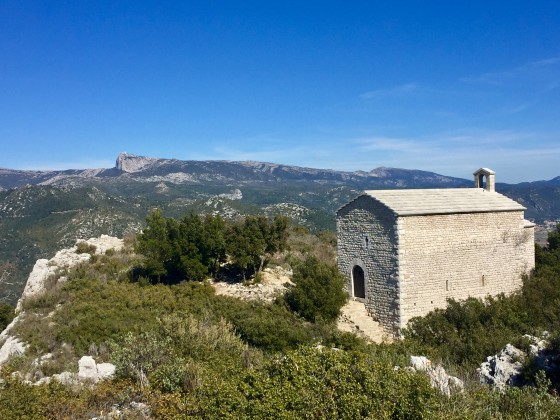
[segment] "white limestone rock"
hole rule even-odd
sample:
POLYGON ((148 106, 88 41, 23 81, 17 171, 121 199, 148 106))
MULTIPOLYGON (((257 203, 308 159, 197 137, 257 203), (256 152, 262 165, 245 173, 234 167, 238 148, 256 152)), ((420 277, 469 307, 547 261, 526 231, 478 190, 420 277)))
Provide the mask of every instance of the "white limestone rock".
POLYGON ((45 354, 40 356, 34 359, 31 364, 34 367, 39 367, 46 362, 52 359, 53 358, 53 354, 51 353, 47 353, 45 354))
POLYGON ((101 380, 107 379, 111 379, 114 375, 116 368, 112 363, 106 363, 96 364, 95 360, 90 356, 84 356, 79 360, 78 367, 79 365, 78 378, 81 381, 90 381, 96 383, 101 380))
POLYGON ((49 383, 53 380, 67 386, 72 386, 79 385, 83 383, 90 384, 94 384, 102 380, 111 379, 114 377, 116 367, 110 363, 104 363, 96 364, 95 360, 90 356, 83 356, 78 363, 78 374, 66 371, 59 374, 55 374, 50 377, 44 377, 33 383, 37 385, 44 383, 49 383))
POLYGON ((4 364, 10 357, 14 356, 18 356, 24 354, 27 346, 18 339, 11 336, 8 336, 6 340, 0 349, 0 366, 4 364))
POLYGON ((410 364, 416 371, 420 371, 424 372, 428 370, 432 365, 431 361, 425 357, 423 356, 410 356, 410 364))
POLYGON ((114 377, 116 369, 115 365, 114 365, 110 363, 101 363, 97 365, 98 379, 101 380, 107 379, 111 379, 114 377))
POLYGON ((66 371, 59 374, 53 374, 52 379, 64 385, 70 386, 78 383, 77 375, 74 373, 68 372, 66 371))
MULTIPOLYGON (((58 282, 64 282, 68 279, 63 276, 55 280, 53 285, 48 281, 51 276, 57 276, 61 269, 70 268, 78 264, 89 260, 90 254, 87 253, 77 254, 77 246, 67 249, 63 249, 57 252, 54 257, 49 260, 45 259, 38 259, 29 277, 21 297, 18 301, 16 308, 17 315, 7 327, 0 334, 0 343, 4 343, 0 349, 0 367, 13 355, 22 355, 25 351, 26 345, 16 338, 9 335, 12 329, 25 315, 22 309, 23 301, 28 298, 33 297, 45 292, 51 287, 58 282)), ((95 247, 96 254, 104 254, 107 250, 112 249, 118 251, 122 249, 124 245, 124 240, 106 235, 102 235, 98 238, 91 238, 85 241, 78 240, 77 243, 84 242, 95 247)), ((52 313, 46 316, 52 316, 52 313)))
POLYGON ((54 378, 50 377, 44 377, 40 379, 33 383, 33 385, 38 386, 44 384, 49 384, 52 380, 54 378))
POLYGON ((35 264, 32 271, 29 276, 25 287, 21 297, 18 301, 16 308, 16 312, 21 312, 23 300, 30 297, 38 295, 46 291, 45 283, 48 277, 55 274, 58 268, 57 266, 49 265, 49 260, 45 259, 38 259, 35 264))
POLYGON ((447 374, 444 368, 440 365, 434 365, 430 360, 423 356, 410 356, 410 366, 416 371, 426 373, 430 380, 432 387, 437 389, 445 395, 449 397, 454 392, 462 392, 464 388, 463 381, 456 377, 447 374))
POLYGON ((107 250, 112 249, 116 251, 120 251, 123 247, 124 243, 123 239, 118 238, 106 235, 102 235, 98 238, 91 238, 86 241, 87 243, 96 247, 96 254, 104 254, 107 250))
POLYGON ((524 352, 518 349, 511 344, 507 344, 501 352, 495 355, 487 357, 487 361, 481 364, 479 369, 477 369, 481 383, 489 384, 499 389, 503 389, 507 386, 516 386, 521 384, 521 375, 523 367, 523 361, 526 356, 524 352))
POLYGON ((116 168, 124 172, 131 173, 138 172, 158 164, 165 160, 155 158, 139 156, 131 154, 125 152, 118 155, 116 162, 116 168))
POLYGON ((529 346, 529 354, 532 356, 538 356, 547 347, 549 343, 547 339, 549 333, 545 331, 541 338, 526 334, 522 336, 522 338, 532 343, 529 346))
POLYGON ((90 380, 93 382, 97 382, 98 378, 97 366, 95 360, 90 356, 83 356, 79 361, 78 365, 79 369, 78 374, 78 379, 85 381, 90 380))
MULTIPOLYGON (((77 245, 73 246, 75 247, 63 249, 57 252, 54 257, 49 260, 45 259, 40 259, 36 262, 27 282, 21 297, 18 301, 16 308, 16 312, 20 312, 22 308, 22 304, 25 299, 38 295, 46 291, 51 285, 48 284, 49 277, 56 275, 61 269, 70 268, 90 259, 89 253, 77 253, 77 245)), ((77 243, 85 242, 96 247, 95 254, 104 254, 108 249, 121 250, 124 244, 123 240, 118 238, 106 235, 102 235, 98 238, 91 238, 87 240, 77 240, 77 243)), ((65 277, 58 280, 66 281, 65 277)))
POLYGON ((495 355, 487 357, 487 361, 481 364, 477 370, 479 375, 480 382, 484 384, 488 384, 501 390, 508 386, 523 386, 522 374, 523 368, 523 362, 527 356, 534 358, 536 367, 545 371, 557 371, 560 360, 560 355, 555 354, 548 349, 549 343, 549 333, 545 331, 539 338, 531 335, 523 335, 522 337, 526 342, 528 348, 528 352, 519 349, 508 343, 501 352, 495 355))

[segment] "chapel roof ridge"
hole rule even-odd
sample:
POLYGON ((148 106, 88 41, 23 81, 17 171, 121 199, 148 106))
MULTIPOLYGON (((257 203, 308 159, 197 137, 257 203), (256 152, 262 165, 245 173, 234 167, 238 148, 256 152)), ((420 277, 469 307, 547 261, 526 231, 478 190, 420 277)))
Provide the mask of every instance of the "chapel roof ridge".
POLYGON ((481 188, 438 188, 436 189, 411 189, 389 190, 366 190, 364 194, 383 204, 396 214, 402 216, 437 214, 470 213, 510 211, 519 211, 527 209, 515 201, 497 192, 491 192, 481 188))

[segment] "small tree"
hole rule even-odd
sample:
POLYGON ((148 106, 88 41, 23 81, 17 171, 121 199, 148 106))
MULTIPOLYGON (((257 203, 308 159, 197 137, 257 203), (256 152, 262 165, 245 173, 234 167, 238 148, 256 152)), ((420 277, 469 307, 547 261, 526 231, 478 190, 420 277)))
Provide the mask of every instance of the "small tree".
POLYGON ((214 277, 216 276, 219 265, 219 263, 226 260, 226 228, 225 221, 218 215, 215 216, 207 215, 204 220, 204 234, 205 242, 204 244, 205 252, 208 256, 208 260, 209 270, 214 277))
POLYGON ((293 281, 296 285, 289 288, 285 294, 285 299, 290 308, 304 318, 313 322, 322 319, 326 321, 332 321, 336 320, 348 298, 348 294, 343 289, 345 284, 345 280, 336 267, 322 262, 316 256, 308 256, 305 261, 297 265, 294 269, 293 281))
POLYGON ((238 266, 242 270, 244 280, 247 271, 260 272, 274 253, 282 251, 286 248, 287 238, 288 219, 283 216, 277 216, 271 223, 266 217, 260 216, 248 216, 241 222, 236 223, 229 228, 227 238, 227 244, 228 253, 232 258, 234 264, 238 266))
POLYGON ((283 216, 276 216, 270 224, 267 222, 263 230, 266 244, 266 247, 264 251, 264 255, 261 256, 261 262, 259 270, 260 271, 266 263, 275 253, 285 251, 287 244, 288 230, 289 222, 287 217, 283 216))
POLYGON ((167 275, 167 265, 171 257, 172 249, 168 239, 168 232, 166 219, 163 216, 161 210, 157 209, 148 215, 146 219, 147 225, 140 234, 137 235, 136 251, 146 257, 144 266, 148 275, 156 279, 159 283, 162 276, 167 275))

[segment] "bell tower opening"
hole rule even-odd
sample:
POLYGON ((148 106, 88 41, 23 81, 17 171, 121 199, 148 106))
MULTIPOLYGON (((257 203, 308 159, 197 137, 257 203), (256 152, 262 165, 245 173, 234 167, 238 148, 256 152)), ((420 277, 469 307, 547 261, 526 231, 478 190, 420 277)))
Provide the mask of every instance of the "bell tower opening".
POLYGON ((474 173, 474 188, 482 188, 490 192, 495 192, 495 172, 490 169, 486 168, 481 168, 474 173))

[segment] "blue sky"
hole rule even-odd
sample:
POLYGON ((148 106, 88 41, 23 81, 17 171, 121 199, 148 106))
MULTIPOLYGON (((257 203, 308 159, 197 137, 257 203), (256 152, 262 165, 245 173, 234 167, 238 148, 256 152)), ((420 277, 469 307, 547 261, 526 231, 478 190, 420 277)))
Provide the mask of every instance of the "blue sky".
POLYGON ((0 0, 0 167, 42 169, 112 167, 118 152, 182 159, 257 160, 339 170, 369 170, 381 166, 427 170, 468 179, 482 165, 496 170, 498 181, 513 182, 551 178, 560 175, 560 7, 559 1, 287 1, 48 1, 0 0))

